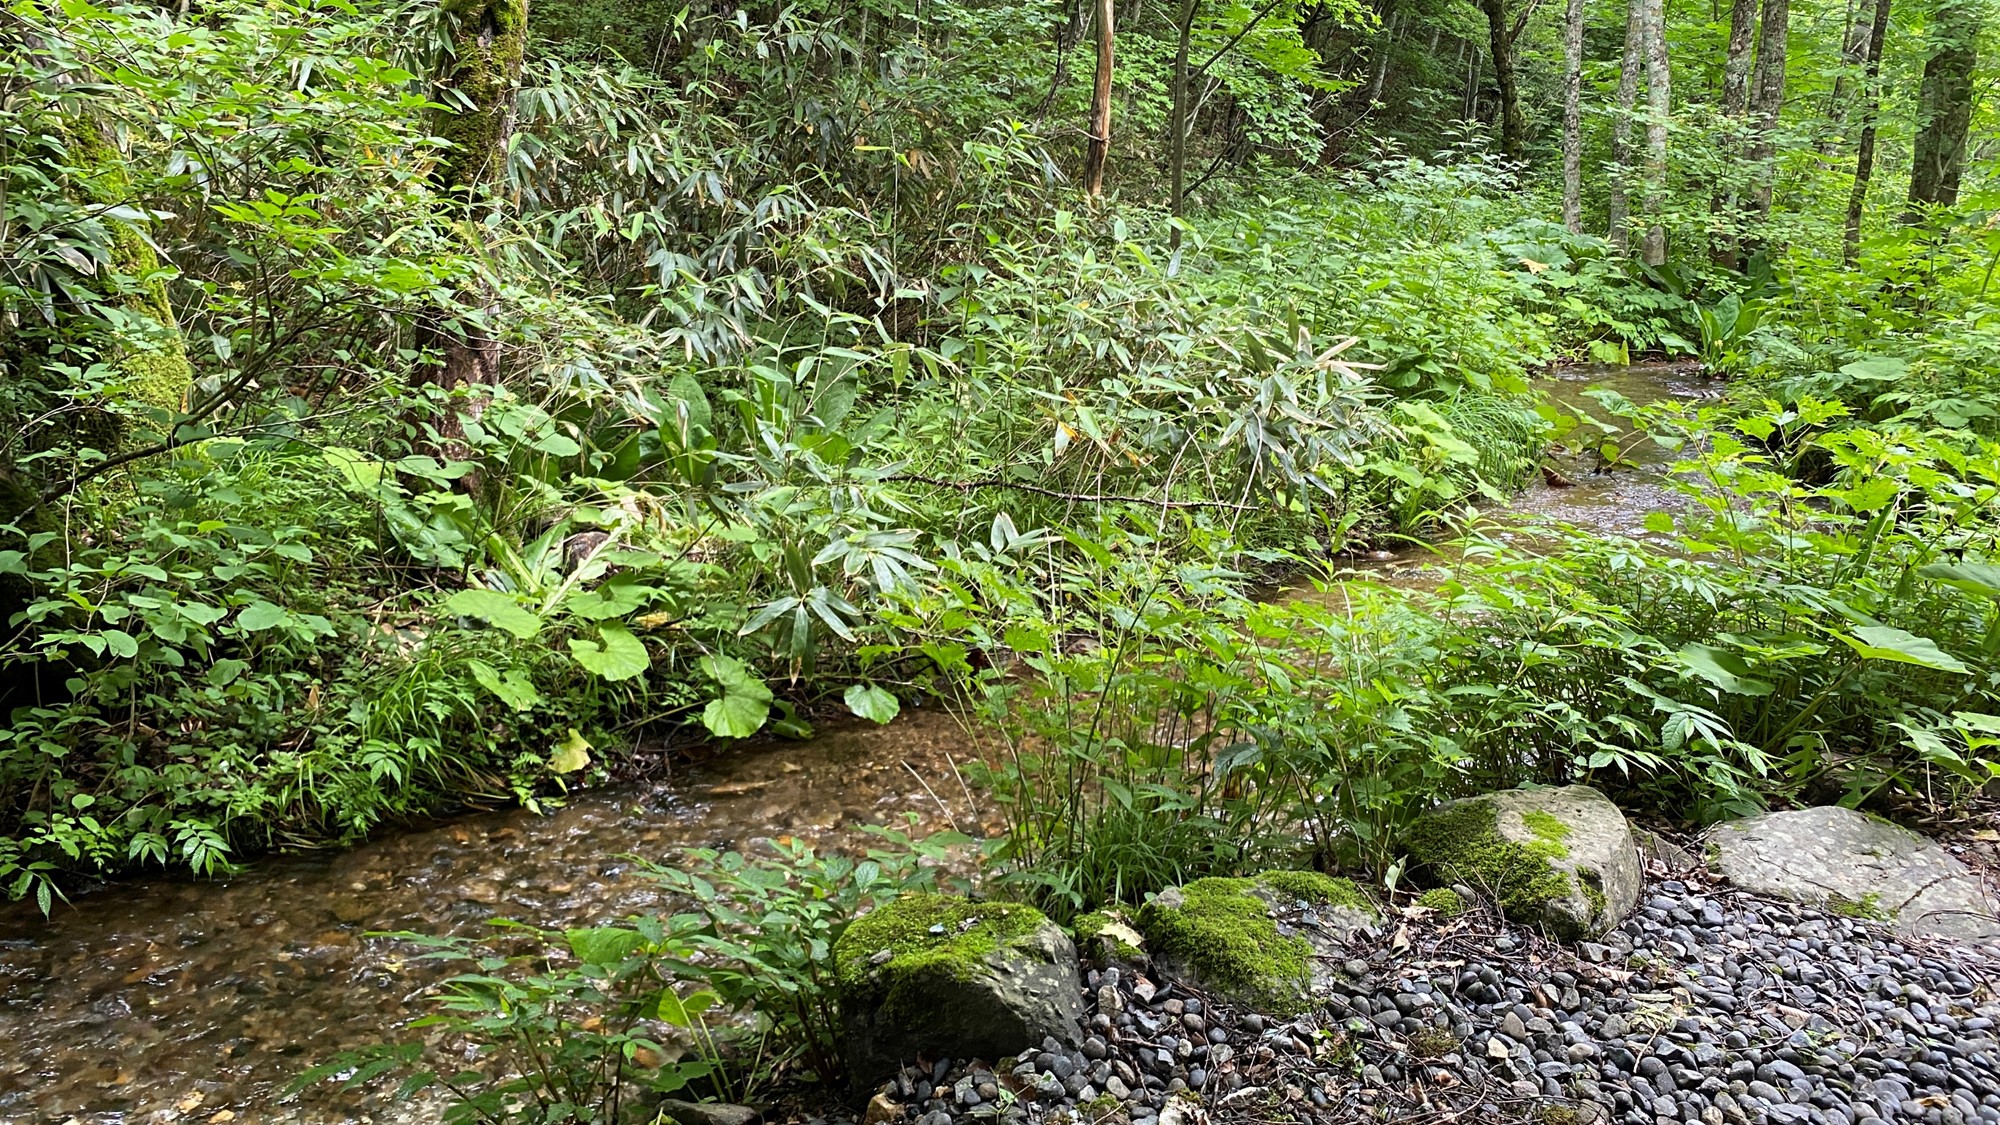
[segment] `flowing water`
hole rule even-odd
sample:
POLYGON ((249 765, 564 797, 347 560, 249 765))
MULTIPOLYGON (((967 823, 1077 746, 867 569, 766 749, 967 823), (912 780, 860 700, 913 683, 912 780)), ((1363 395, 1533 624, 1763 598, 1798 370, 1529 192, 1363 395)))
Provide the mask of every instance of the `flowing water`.
MULTIPOLYGON (((1660 476, 1676 455, 1629 429, 1588 393, 1600 389, 1615 392, 1637 406, 1667 400, 1695 400, 1720 394, 1721 383, 1680 365, 1597 366, 1584 365, 1561 370, 1537 383, 1550 401, 1564 410, 1587 416, 1613 428, 1605 437, 1620 444, 1627 466, 1604 470, 1595 452, 1574 456, 1552 455, 1548 463, 1553 471, 1510 500, 1504 511, 1489 513, 1479 530, 1503 541, 1516 542, 1535 537, 1540 527, 1565 524, 1591 532, 1642 539, 1652 537, 1642 524, 1649 512, 1678 510, 1686 499, 1660 476)), ((1433 588, 1450 559, 1436 548, 1419 547, 1396 551, 1379 551, 1356 561, 1353 570, 1386 584, 1408 588, 1433 588)))
MULTIPOLYGON (((281 1104, 280 1093, 306 1067, 341 1049, 388 1038, 422 1010, 421 995, 437 975, 370 931, 476 932, 497 915, 551 927, 591 924, 660 905, 661 894, 621 856, 665 858, 683 846, 737 848, 779 834, 835 845, 858 827, 918 814, 924 828, 992 832, 998 823, 958 779, 959 766, 982 753, 981 742, 937 709, 919 709, 884 727, 854 721, 830 726, 809 742, 756 741, 690 767, 659 785, 589 790, 547 817, 518 810, 477 815, 375 839, 346 851, 268 859, 225 881, 126 881, 78 895, 46 920, 24 903, 0 908, 0 1123, 357 1122, 394 1120, 377 1106, 322 1086, 281 1104)), ((1579 472, 1570 485, 1542 484, 1521 497, 1512 520, 1557 520, 1611 533, 1639 533, 1645 513, 1671 504, 1672 494, 1644 472, 1579 472)), ((1636 368, 1568 371, 1547 383, 1552 398, 1604 415, 1581 391, 1602 384, 1636 401, 1704 394, 1707 385, 1675 368, 1636 368)), ((1375 564, 1390 577, 1421 562, 1405 555, 1375 564)))

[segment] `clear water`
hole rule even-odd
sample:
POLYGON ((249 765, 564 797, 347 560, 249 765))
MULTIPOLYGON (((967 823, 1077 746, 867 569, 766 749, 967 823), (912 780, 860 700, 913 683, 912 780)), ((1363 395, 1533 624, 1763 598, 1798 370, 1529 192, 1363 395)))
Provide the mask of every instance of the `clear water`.
MULTIPOLYGON (((215 881, 135 880, 78 895, 47 920, 25 903, 0 908, 0 1123, 351 1122, 400 1120, 398 1112, 322 1086, 282 1105, 278 1095, 302 1070, 338 1050, 390 1037, 414 1015, 435 971, 400 959, 394 944, 365 935, 384 930, 468 933, 503 915, 547 926, 587 924, 655 906, 659 895, 620 855, 666 858, 683 846, 741 847, 783 833, 827 846, 851 837, 854 827, 917 813, 927 827, 990 833, 999 822, 957 779, 958 769, 984 747, 950 716, 926 708, 884 726, 853 722, 830 726, 811 742, 758 741, 739 746, 654 787, 611 787, 581 794, 550 816, 501 811, 383 836, 345 851, 264 860, 237 877, 215 881)), ((1673 497, 1645 470, 1594 474, 1578 469, 1570 486, 1538 485, 1516 503, 1510 521, 1557 520, 1606 531, 1629 531, 1673 497)), ((1580 369, 1549 381, 1552 396, 1594 410, 1580 392, 1606 384, 1636 401, 1705 393, 1707 384, 1672 368, 1580 369)), ((1376 563, 1385 576, 1421 567, 1413 553, 1376 563)))

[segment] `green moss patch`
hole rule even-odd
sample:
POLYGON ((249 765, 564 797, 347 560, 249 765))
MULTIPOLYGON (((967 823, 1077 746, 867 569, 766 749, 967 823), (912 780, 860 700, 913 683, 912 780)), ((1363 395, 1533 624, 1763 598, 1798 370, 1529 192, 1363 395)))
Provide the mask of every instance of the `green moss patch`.
POLYGON ((1078 917, 1073 925, 1073 934, 1079 948, 1098 961, 1138 961, 1144 957, 1144 951, 1128 938, 1138 936, 1131 923, 1123 914, 1111 911, 1097 911, 1078 917))
MULTIPOLYGON (((1536 839, 1527 843, 1504 840, 1498 833, 1496 804, 1484 799, 1454 804, 1422 816, 1405 831, 1402 842, 1410 854, 1444 878, 1479 886, 1492 895, 1504 914, 1517 920, 1547 920, 1546 906, 1577 891, 1573 877, 1552 862, 1570 855, 1561 838, 1568 835, 1569 827, 1545 812, 1531 812, 1523 818, 1536 839)), ((1592 901, 1601 908, 1602 891, 1592 901)))
POLYGON ((1449 888, 1435 888, 1420 895, 1416 901, 1418 905, 1435 911, 1447 918, 1456 917, 1469 909, 1469 905, 1458 892, 1449 888))
POLYGON ((1842 916, 1875 921, 1888 921, 1894 918, 1893 913, 1885 908, 1878 893, 1870 892, 1855 900, 1838 894, 1830 895, 1827 904, 1829 910, 1842 916))
POLYGON ((1048 920, 1032 907, 1015 903, 981 903, 946 895, 925 893, 906 896, 854 921, 834 944, 835 979, 844 998, 880 1007, 892 1020, 899 1011, 920 1011, 936 986, 967 981, 987 969, 988 958, 1005 944, 1031 934, 1048 920))
POLYGON ((1313 947, 1302 937, 1281 935, 1265 895, 1278 902, 1372 910, 1369 900, 1352 882, 1310 872, 1274 871, 1250 879, 1214 877, 1197 880, 1180 889, 1178 900, 1156 899, 1140 912, 1140 926, 1155 954, 1190 965, 1203 982, 1274 1015, 1293 1015, 1309 1007, 1313 947))

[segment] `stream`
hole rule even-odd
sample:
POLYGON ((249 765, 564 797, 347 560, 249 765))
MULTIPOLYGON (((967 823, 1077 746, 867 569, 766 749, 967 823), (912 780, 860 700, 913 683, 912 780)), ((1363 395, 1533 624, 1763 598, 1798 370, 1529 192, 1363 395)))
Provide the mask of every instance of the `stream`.
MULTIPOLYGON (((170 1122, 387 1122, 405 1118, 326 1084, 281 1105, 280 1094, 304 1069, 339 1050, 389 1038, 423 1010, 422 996, 437 974, 427 965, 402 961, 372 930, 475 934, 497 915, 555 927, 585 925, 662 905, 659 889, 632 873, 628 854, 660 859, 688 845, 735 849, 778 834, 835 846, 855 828, 917 814, 924 830, 996 831, 999 817, 957 783, 957 767, 981 754, 981 742, 941 709, 924 706, 883 727, 856 720, 825 724, 810 742, 755 740, 689 766, 658 785, 611 787, 579 793, 548 816, 510 809, 381 836, 348 850, 267 858, 224 880, 128 880, 76 895, 46 920, 27 902, 0 906, 0 1122, 147 1125, 170 1122)), ((1638 535, 1644 515, 1674 500, 1641 457, 1642 470, 1577 475, 1569 485, 1537 484, 1512 505, 1510 519, 1558 521, 1608 533, 1638 535)), ((1580 392, 1606 385, 1637 401, 1710 394, 1715 385, 1679 367, 1573 368, 1542 382, 1553 400, 1603 416, 1580 392)), ((1429 554, 1413 552, 1372 561, 1368 569, 1391 578, 1422 567, 1429 554)))

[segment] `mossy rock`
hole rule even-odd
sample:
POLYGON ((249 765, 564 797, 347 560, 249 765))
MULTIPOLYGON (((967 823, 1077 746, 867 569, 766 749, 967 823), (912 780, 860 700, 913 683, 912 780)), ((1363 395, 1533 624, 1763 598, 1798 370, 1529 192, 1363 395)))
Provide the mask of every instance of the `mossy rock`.
POLYGON ((1574 940, 1601 935, 1617 925, 1636 906, 1642 882, 1636 843, 1623 814, 1597 790, 1581 785, 1561 788, 1505 791, 1445 804, 1420 816, 1402 835, 1402 846, 1440 882, 1467 884, 1489 895, 1509 920, 1543 927, 1560 938, 1574 940))
POLYGON ((1100 968, 1112 965, 1143 966, 1148 960, 1142 935, 1122 911, 1114 909, 1088 913, 1076 919, 1072 927, 1078 949, 1084 958, 1100 968))
POLYGON ((1380 924, 1380 914, 1369 899, 1353 882, 1311 872, 1270 871, 1252 878, 1205 878, 1160 893, 1139 912, 1138 925, 1156 966, 1163 972, 1270 1014, 1288 1016, 1310 1009, 1335 981, 1325 963, 1351 931, 1380 924))
POLYGON ((1469 906, 1464 897, 1455 890, 1447 887, 1430 889, 1416 899, 1417 905, 1433 910, 1445 918, 1453 918, 1467 911, 1469 906))
POLYGON ((1076 948, 1063 930, 1029 905, 976 901, 941 894, 913 894, 886 905, 851 923, 833 946, 835 979, 849 1065, 861 1082, 877 1080, 917 1057, 981 1058, 993 1062, 1050 1037, 1074 1041, 1082 1011, 1076 948))

